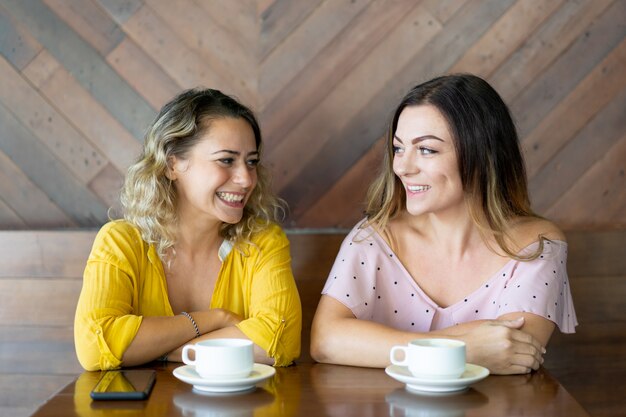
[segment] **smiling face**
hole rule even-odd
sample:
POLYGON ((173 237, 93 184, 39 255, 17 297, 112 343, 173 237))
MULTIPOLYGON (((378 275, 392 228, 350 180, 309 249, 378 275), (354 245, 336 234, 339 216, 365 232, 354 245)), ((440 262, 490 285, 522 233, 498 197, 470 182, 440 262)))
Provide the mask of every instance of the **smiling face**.
POLYGON ((464 201, 464 196, 453 139, 446 120, 438 109, 431 105, 408 106, 401 111, 393 141, 394 150, 393 169, 395 173, 403 183, 406 196, 406 210, 413 215, 419 215, 429 213, 442 213, 447 209, 463 207, 464 201))
POLYGON ((256 146, 254 133, 249 123, 242 118, 225 117, 212 120, 200 139, 185 158, 172 157, 168 176, 174 182, 178 196, 177 206, 179 217, 235 224, 241 220, 245 206, 257 183, 257 166, 259 159, 259 154, 256 146))

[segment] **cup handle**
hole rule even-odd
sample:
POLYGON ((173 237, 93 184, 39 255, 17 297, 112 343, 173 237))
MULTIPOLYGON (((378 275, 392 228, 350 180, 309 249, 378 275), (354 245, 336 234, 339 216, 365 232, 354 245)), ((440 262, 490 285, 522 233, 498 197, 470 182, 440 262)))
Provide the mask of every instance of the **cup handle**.
POLYGON ((390 360, 394 365, 403 366, 407 366, 407 360, 408 356, 407 347, 405 346, 393 346, 390 352, 390 360), (400 351, 400 350, 404 352, 404 360, 400 361, 395 358, 396 351, 400 351))
POLYGON ((197 356, 197 352, 194 345, 186 345, 183 347, 182 354, 182 359, 185 364, 190 365, 194 365, 195 367, 196 361, 197 360, 191 360, 188 355, 189 350, 193 350, 197 356))

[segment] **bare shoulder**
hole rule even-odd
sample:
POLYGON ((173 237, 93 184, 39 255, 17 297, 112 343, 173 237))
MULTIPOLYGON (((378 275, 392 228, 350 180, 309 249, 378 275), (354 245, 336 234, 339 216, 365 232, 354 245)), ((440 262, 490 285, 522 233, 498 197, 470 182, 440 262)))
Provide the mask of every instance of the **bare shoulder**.
POLYGON ((532 243, 537 241, 542 237, 552 240, 556 240, 566 242, 566 238, 564 234, 555 224, 548 220, 540 218, 528 217, 517 219, 512 226, 510 231, 510 235, 517 244, 522 248, 532 243))

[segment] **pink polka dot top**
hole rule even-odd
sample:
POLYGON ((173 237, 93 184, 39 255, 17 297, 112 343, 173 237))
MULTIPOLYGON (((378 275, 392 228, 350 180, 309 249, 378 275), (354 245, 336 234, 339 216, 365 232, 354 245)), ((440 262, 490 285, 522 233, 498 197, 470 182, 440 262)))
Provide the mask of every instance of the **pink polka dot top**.
MULTIPOLYGON (((437 305, 417 284, 382 237, 371 227, 360 229, 362 222, 358 223, 347 236, 343 242, 322 292, 340 302, 352 311, 356 318, 373 321, 395 328, 407 331, 424 332, 441 329, 461 323, 484 319, 494 319, 511 312, 526 312, 536 314, 554 322, 563 333, 573 333, 577 324, 566 268, 567 244, 561 241, 545 241, 543 253, 537 259, 530 261, 511 260, 477 289, 458 302, 445 308, 437 305)), ((523 251, 534 251, 540 242, 534 242, 523 251)))

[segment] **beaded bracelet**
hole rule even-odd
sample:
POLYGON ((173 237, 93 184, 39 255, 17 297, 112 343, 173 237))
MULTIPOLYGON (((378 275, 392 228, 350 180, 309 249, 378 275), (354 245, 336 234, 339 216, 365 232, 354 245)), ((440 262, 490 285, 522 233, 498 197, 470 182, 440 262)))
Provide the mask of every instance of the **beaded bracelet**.
POLYGON ((195 321, 192 316, 188 313, 183 311, 182 313, 180 314, 186 316, 191 322, 195 330, 197 338, 198 337, 202 336, 201 335, 198 327, 195 321))

